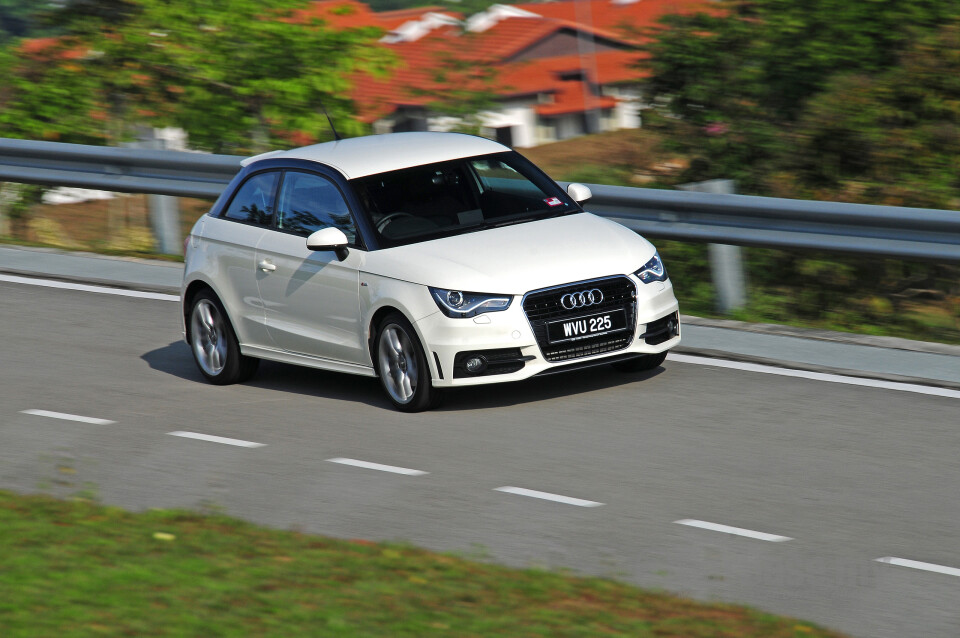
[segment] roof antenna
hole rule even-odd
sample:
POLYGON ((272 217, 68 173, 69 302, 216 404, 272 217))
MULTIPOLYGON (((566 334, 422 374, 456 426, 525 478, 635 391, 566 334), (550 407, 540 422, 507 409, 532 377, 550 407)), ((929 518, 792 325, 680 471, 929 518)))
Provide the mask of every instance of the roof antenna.
POLYGON ((329 115, 322 101, 318 99, 322 110, 327 119, 336 141, 340 141, 342 138, 337 131, 332 120, 329 115))

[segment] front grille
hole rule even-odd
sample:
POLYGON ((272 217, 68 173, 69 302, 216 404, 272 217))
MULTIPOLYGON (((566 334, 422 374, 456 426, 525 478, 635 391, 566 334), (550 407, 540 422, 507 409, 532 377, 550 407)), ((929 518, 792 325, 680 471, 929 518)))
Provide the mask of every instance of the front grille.
POLYGON ((608 352, 613 352, 627 347, 632 342, 636 323, 636 288, 628 277, 619 276, 604 279, 573 283, 559 287, 527 293, 523 301, 523 307, 544 358, 550 362, 565 361, 608 352), (547 335, 547 322, 555 321, 621 309, 625 311, 628 330, 571 341, 550 344, 547 335), (603 294, 603 301, 587 308, 569 310, 562 307, 560 300, 565 294, 598 288, 603 294))

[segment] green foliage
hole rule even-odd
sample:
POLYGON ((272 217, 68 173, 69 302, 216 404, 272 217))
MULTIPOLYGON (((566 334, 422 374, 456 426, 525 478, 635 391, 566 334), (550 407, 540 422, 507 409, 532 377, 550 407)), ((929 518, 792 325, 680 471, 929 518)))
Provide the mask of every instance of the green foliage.
POLYGON ((838 76, 828 84, 824 92, 811 100, 797 127, 797 152, 791 168, 814 187, 841 189, 857 184, 874 202, 927 207, 960 207, 960 174, 957 170, 957 158, 960 154, 960 21, 945 26, 921 38, 904 52, 897 66, 874 76, 838 76))
POLYGON ((379 12, 427 6, 442 6, 446 11, 458 12, 468 16, 485 10, 495 4, 514 4, 518 0, 440 0, 433 2, 429 0, 369 0, 365 2, 375 11, 379 12))
POLYGON ((57 2, 50 2, 45 10, 41 10, 39 14, 45 23, 52 26, 60 33, 95 33, 104 25, 115 26, 127 21, 141 10, 137 0, 61 0, 57 2))
POLYGON ((8 47, 0 57, 0 135, 113 144, 129 136, 135 125, 176 125, 188 131, 192 146, 213 151, 242 153, 308 143, 331 137, 320 104, 324 104, 343 135, 358 135, 366 128, 353 118, 349 99, 350 77, 361 69, 380 74, 390 67, 391 57, 374 43, 380 33, 374 29, 332 31, 318 24, 299 24, 289 19, 292 12, 307 5, 308 0, 234 0, 212 3, 207 0, 123 0, 107 5, 92 2, 73 2, 55 15, 68 33, 41 54, 27 55, 20 47, 8 47), (112 12, 98 13, 108 5, 112 12))
POLYGON ((0 0, 0 44, 12 38, 26 37, 39 34, 42 29, 38 14, 42 10, 44 3, 33 0, 0 0))
MULTIPOLYGON (((882 127, 890 115, 862 114, 864 102, 884 102, 889 112, 919 116, 931 125, 924 136, 949 144, 954 130, 940 126, 928 108, 940 100, 939 109, 950 108, 951 90, 943 85, 960 76, 955 56, 944 53, 935 60, 931 49, 925 56, 917 46, 957 48, 947 34, 934 44, 930 39, 938 27, 960 18, 960 5, 953 0, 874 0, 867 2, 768 0, 725 0, 712 15, 668 16, 645 47, 652 57, 643 64, 651 73, 649 84, 652 99, 685 121, 671 130, 679 147, 700 158, 701 179, 711 177, 736 178, 743 192, 767 193, 774 189, 770 177, 800 169, 796 184, 803 188, 823 179, 834 181, 874 159, 859 152, 864 145, 874 143, 876 136, 886 136, 889 149, 903 141, 882 127), (930 100, 900 91, 901 102, 891 101, 883 94, 893 83, 907 81, 910 71, 897 74, 891 70, 907 66, 911 55, 937 65, 928 71, 930 100), (818 135, 807 154, 817 166, 797 165, 794 156, 810 135, 818 135), (863 96, 864 86, 889 73, 875 93, 863 96), (817 143, 828 153, 825 161, 819 162, 817 143), (817 99, 826 92, 834 97, 817 99), (933 76, 943 79, 938 86, 933 76)), ((923 157, 925 147, 917 143, 910 150, 923 157)))
POLYGON ((680 304, 681 312, 696 315, 712 315, 715 311, 715 294, 706 244, 664 240, 656 240, 655 244, 661 256, 674 287, 674 291, 680 304))

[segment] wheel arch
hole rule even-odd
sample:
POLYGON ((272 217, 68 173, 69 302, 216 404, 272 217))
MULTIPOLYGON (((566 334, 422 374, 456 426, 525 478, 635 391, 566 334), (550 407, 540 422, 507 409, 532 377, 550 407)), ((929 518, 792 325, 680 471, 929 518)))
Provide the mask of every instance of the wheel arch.
POLYGON ((412 320, 409 312, 404 311, 399 304, 387 303, 375 310, 371 316, 367 329, 367 339, 368 351, 371 358, 371 363, 376 374, 379 378, 379 371, 376 361, 376 339, 379 327, 385 317, 395 312, 404 317, 413 329, 424 355, 432 379, 437 379, 439 374, 432 351, 420 327, 416 321, 412 320))
POLYGON ((385 317, 395 312, 402 315, 410 321, 409 317, 401 310, 395 306, 390 304, 386 304, 377 309, 371 316, 367 329, 367 340, 368 350, 375 373, 379 378, 379 370, 376 361, 376 355, 375 351, 377 334, 380 326, 385 317))
POLYGON ((206 290, 215 296, 224 310, 224 317, 230 324, 231 329, 237 334, 233 321, 226 309, 221 296, 214 286, 209 282, 204 279, 198 278, 186 285, 181 296, 182 301, 181 306, 181 312, 184 329, 184 335, 189 344, 190 336, 190 328, 189 313, 194 300, 199 292, 206 290))

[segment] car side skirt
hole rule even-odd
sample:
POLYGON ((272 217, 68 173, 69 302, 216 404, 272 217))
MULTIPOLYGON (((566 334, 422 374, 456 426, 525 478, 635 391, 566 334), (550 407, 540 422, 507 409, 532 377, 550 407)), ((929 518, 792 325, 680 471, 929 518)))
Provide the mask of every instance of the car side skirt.
POLYGON ((244 355, 262 359, 325 370, 345 373, 369 377, 377 377, 376 373, 373 367, 285 351, 271 348, 245 345, 241 344, 241 351, 244 355))

